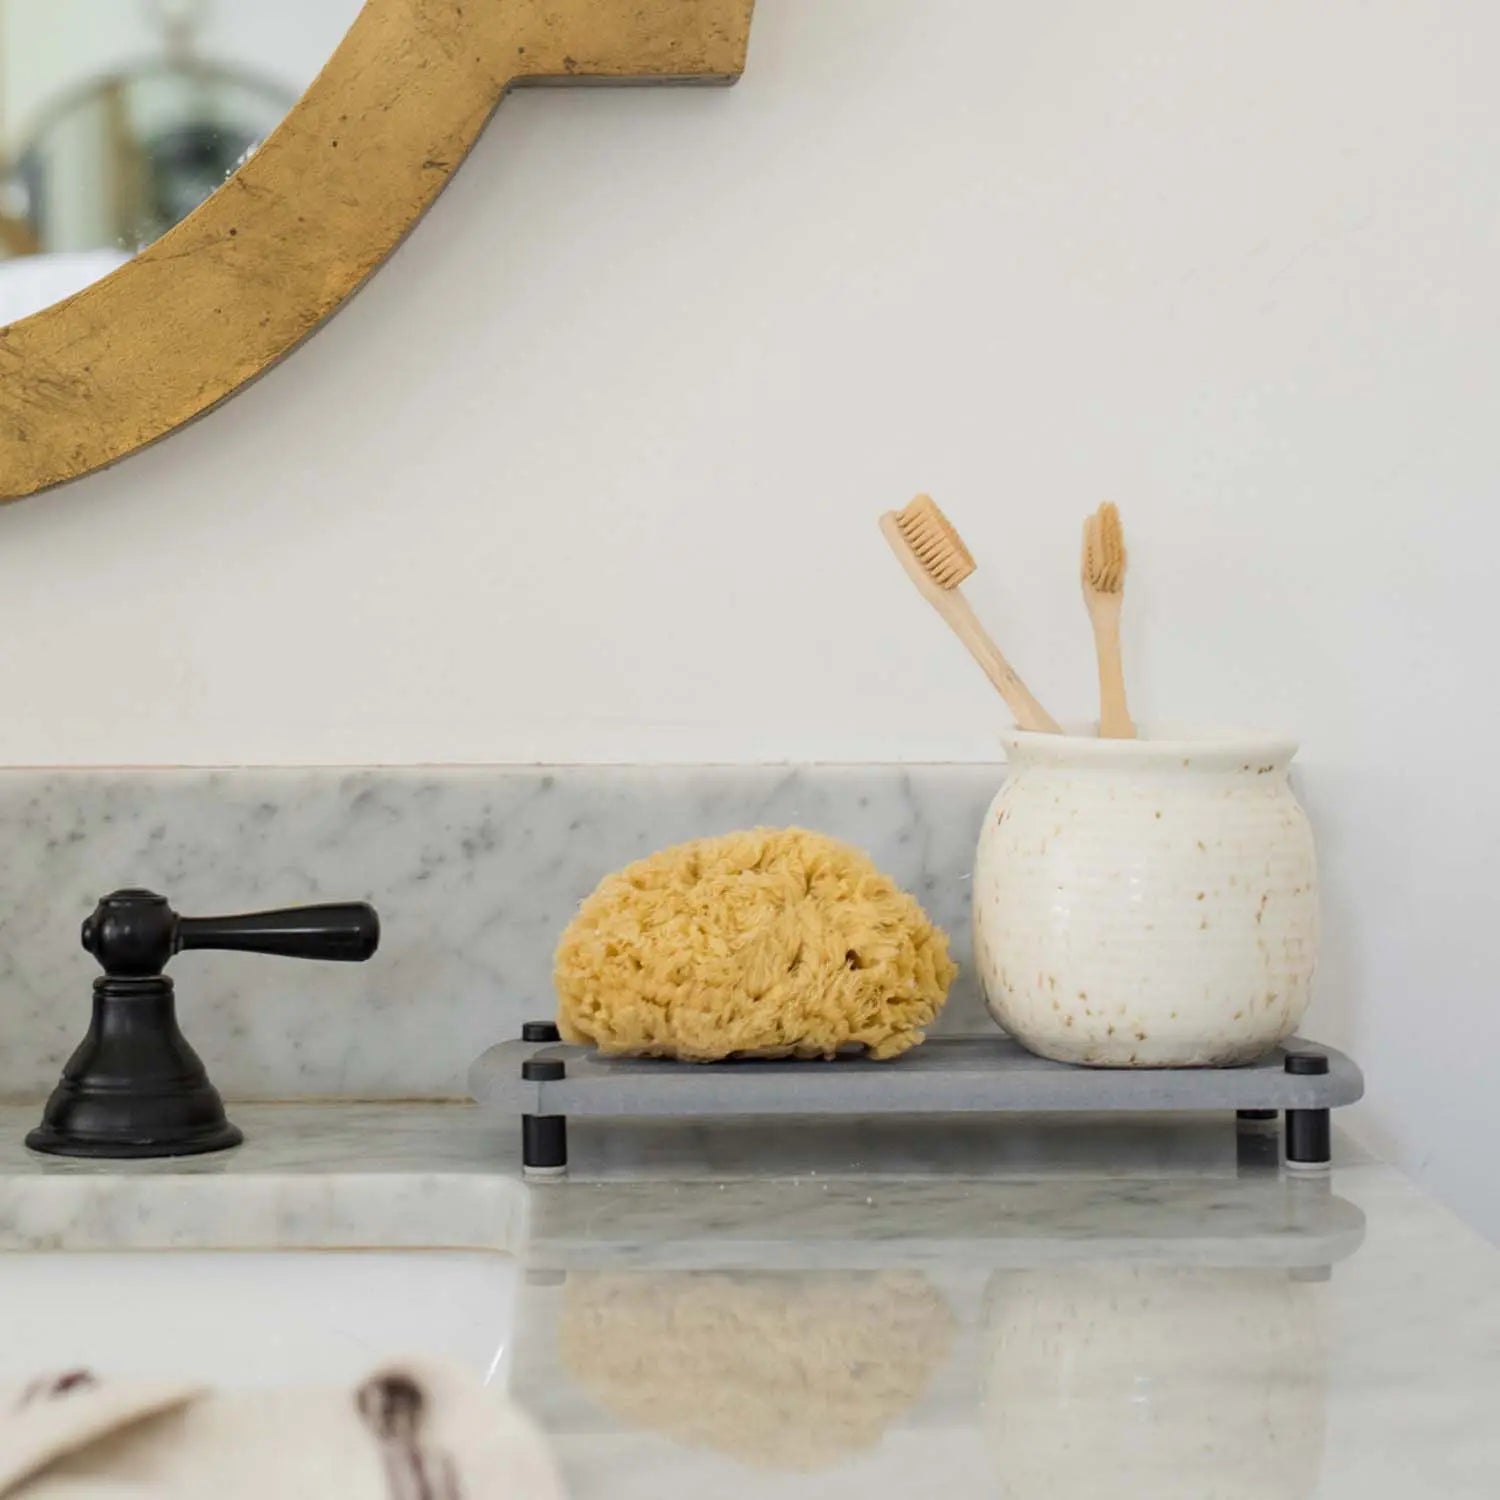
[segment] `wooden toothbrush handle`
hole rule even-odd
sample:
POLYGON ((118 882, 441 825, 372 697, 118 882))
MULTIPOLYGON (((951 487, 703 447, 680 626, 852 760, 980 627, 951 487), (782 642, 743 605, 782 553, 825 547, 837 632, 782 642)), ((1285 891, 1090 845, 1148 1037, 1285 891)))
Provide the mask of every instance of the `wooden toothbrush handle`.
POLYGON ((955 588, 944 591, 932 590, 927 596, 977 662, 1010 708, 1019 728, 1031 731, 1061 733, 1061 726, 1036 699, 990 637, 959 590, 955 588))
POLYGON ((1136 729, 1127 707, 1119 629, 1119 596, 1091 598, 1089 608, 1095 639, 1099 678, 1100 710, 1100 738, 1136 738, 1136 729))

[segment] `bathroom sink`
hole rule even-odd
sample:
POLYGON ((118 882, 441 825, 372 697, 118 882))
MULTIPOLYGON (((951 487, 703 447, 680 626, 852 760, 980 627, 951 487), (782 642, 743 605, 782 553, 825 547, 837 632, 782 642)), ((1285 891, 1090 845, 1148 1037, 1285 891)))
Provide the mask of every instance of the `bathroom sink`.
POLYGON ((742 1122, 716 1133, 646 1121, 573 1132, 571 1180, 523 1185, 515 1134, 472 1107, 396 1103, 235 1107, 247 1144, 225 1156, 107 1165, 34 1157, 19 1144, 35 1110, 0 1104, 0 1384, 81 1365, 105 1373, 190 1377, 229 1387, 350 1383, 401 1353, 447 1359, 504 1388, 545 1431, 574 1500, 672 1500, 682 1496, 883 1497, 937 1492, 952 1500, 1006 1493, 1268 1497, 1393 1495, 1494 1500, 1500 1455, 1489 1419, 1500 1338, 1500 1265, 1492 1248, 1343 1140, 1332 1174, 1284 1174, 1271 1137, 1224 1122, 958 1122, 922 1139, 904 1122, 853 1121, 811 1132, 794 1122, 742 1122))
POLYGON ((508 1370, 518 1277, 514 1259, 485 1250, 166 1251, 26 1252, 0 1254, 0 1385, 23 1382, 41 1371, 86 1367, 109 1375, 197 1379, 223 1386, 350 1382, 391 1357, 414 1354, 453 1362, 503 1384, 508 1370))
POLYGON ((509 1365, 528 1215, 526 1190, 514 1175, 492 1169, 493 1134, 466 1111, 445 1106, 239 1106, 234 1113, 249 1139, 238 1151, 214 1155, 103 1163, 29 1153, 22 1144, 37 1107, 0 1105, 0 1385, 27 1380, 41 1371, 86 1367, 107 1375, 200 1379, 221 1386, 349 1383, 385 1360, 407 1355, 451 1361, 491 1381, 504 1381, 509 1365))

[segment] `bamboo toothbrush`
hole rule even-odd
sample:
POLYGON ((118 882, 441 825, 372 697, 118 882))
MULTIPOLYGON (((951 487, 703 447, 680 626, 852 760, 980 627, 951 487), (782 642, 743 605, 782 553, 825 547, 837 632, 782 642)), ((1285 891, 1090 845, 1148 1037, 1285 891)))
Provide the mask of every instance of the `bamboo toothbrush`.
POLYGON ((977 619, 958 587, 978 566, 954 528, 930 497, 920 494, 900 512, 886 512, 880 519, 880 529, 919 591, 931 603, 970 652, 1010 708, 1020 729, 1060 733, 1060 726, 1029 691, 977 619))
POLYGON ((1137 733, 1127 707, 1119 633, 1119 624, 1127 559, 1118 507, 1107 502, 1084 521, 1081 570, 1083 593, 1094 631, 1099 677, 1101 738, 1135 738, 1137 733))

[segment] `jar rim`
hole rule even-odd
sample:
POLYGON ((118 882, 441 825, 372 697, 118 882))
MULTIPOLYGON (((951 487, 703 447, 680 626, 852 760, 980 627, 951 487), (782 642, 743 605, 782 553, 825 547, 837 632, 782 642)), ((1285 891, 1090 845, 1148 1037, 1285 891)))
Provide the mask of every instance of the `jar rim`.
POLYGON ((1139 725, 1137 739, 1099 739, 1096 724, 1065 724, 1063 735, 1010 728, 999 735, 1008 759, 1014 761, 1109 766, 1179 765, 1191 768, 1259 771, 1263 767, 1278 769, 1287 766, 1299 747, 1291 736, 1262 731, 1209 728, 1150 723, 1139 725))

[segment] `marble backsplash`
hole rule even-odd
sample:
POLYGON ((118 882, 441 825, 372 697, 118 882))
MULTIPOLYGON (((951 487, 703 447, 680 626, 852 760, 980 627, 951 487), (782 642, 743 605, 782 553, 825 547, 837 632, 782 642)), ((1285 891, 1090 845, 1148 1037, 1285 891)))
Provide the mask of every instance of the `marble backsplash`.
POLYGON ((856 843, 916 896, 949 935, 962 972, 938 1030, 965 1031, 989 1026, 970 971, 969 874, 980 819, 1002 776, 996 766, 868 766, 61 770, 0 770, 0 1096, 35 1097, 48 1091, 87 1025, 95 963, 79 948, 79 924, 101 894, 129 884, 157 889, 188 916, 324 901, 368 898, 382 913, 382 950, 368 965, 344 966, 231 954, 185 954, 173 964, 183 1027, 223 1092, 232 1098, 463 1096, 468 1064, 489 1045, 515 1035, 522 1020, 552 1015, 551 957, 556 938, 578 903, 604 873, 667 844, 745 826, 801 824, 856 843))

